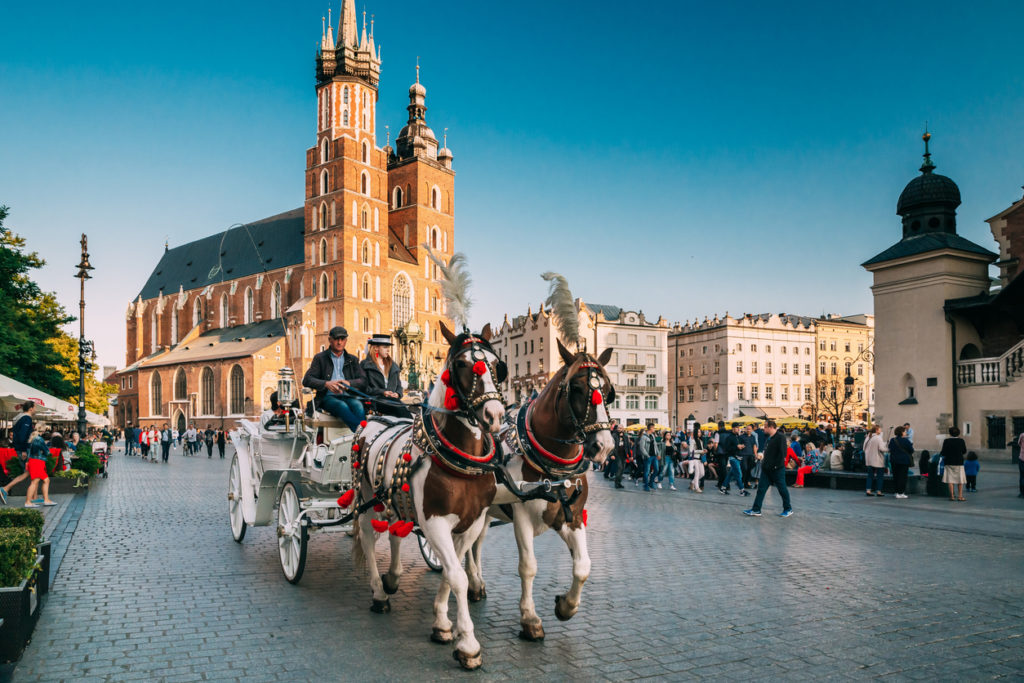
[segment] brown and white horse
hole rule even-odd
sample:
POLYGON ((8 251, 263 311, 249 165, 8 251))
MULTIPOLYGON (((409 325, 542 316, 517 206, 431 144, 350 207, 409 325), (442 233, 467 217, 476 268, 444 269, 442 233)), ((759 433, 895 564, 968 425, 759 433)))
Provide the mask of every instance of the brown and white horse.
MULTIPOLYGON (((533 537, 553 528, 567 545, 573 560, 573 578, 569 591, 556 597, 555 614, 562 621, 570 619, 578 610, 583 585, 589 576, 591 564, 587 548, 586 536, 588 484, 585 472, 588 457, 598 464, 603 463, 613 448, 606 405, 614 399, 614 388, 604 370, 613 350, 608 348, 596 359, 585 352, 573 354, 558 341, 558 348, 564 364, 535 399, 521 407, 511 415, 499 438, 507 459, 506 474, 516 482, 570 480, 581 489, 571 504, 540 499, 523 501, 500 486, 489 515, 505 521, 512 521, 519 552, 519 571, 522 589, 520 604, 522 630, 519 636, 526 640, 543 640, 544 631, 533 600, 533 581, 537 571, 533 537)), ((470 598, 477 600, 487 595, 479 564, 485 530, 477 540, 468 560, 470 598)))
POLYGON ((456 336, 442 322, 439 327, 450 346, 443 373, 435 384, 422 415, 413 422, 370 418, 357 434, 353 452, 360 509, 365 511, 358 516, 354 561, 367 563, 373 595, 372 611, 390 612, 388 594, 396 593, 401 572, 400 541, 417 525, 440 559, 443 569, 442 581, 434 602, 434 619, 431 638, 440 644, 455 641, 454 657, 467 669, 479 668, 483 660, 468 609, 468 577, 461 563, 485 525, 487 508, 495 497, 496 485, 490 466, 496 452, 495 435, 503 423, 505 409, 497 388, 507 371, 490 346, 491 330, 487 324, 479 335, 464 333, 456 336), (390 567, 383 580, 377 568, 374 551, 376 533, 390 532, 390 567), (448 615, 449 592, 455 593, 457 610, 454 633, 448 615))

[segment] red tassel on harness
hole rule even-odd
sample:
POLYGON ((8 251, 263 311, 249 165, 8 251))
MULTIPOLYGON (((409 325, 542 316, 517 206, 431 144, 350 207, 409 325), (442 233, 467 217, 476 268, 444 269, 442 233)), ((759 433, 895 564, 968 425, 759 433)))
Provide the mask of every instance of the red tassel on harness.
POLYGON ((450 386, 446 388, 444 403, 445 409, 452 411, 458 410, 459 406, 459 401, 453 389, 450 386))
POLYGON ((450 386, 450 372, 447 368, 440 377, 442 383, 446 386, 450 386))
POLYGON ((359 461, 358 460, 354 460, 352 463, 352 465, 353 469, 357 469, 361 466, 359 461))
POLYGON ((487 371, 487 367, 484 361, 476 361, 471 369, 473 373, 480 376, 484 375, 487 371))
POLYGON ((383 533, 387 531, 389 526, 388 522, 385 520, 375 520, 371 520, 371 525, 374 530, 379 533, 383 533))
POLYGON ((374 511, 380 513, 378 512, 382 512, 385 510, 385 506, 383 504, 379 503, 375 505, 374 504, 373 509, 374 511))
POLYGON ((588 522, 588 514, 586 509, 583 509, 581 513, 582 522, 584 526, 587 526, 588 522))
POLYGON ((351 448, 352 452, 359 452, 361 448, 360 444, 358 443, 354 443, 351 448))
POLYGON ((402 487, 401 488, 403 492, 409 492, 411 486, 407 483, 403 483, 402 487))
POLYGON ((366 420, 362 420, 359 425, 361 428, 365 428, 367 426, 367 422, 366 420))
POLYGON ((412 530, 413 526, 413 522, 409 521, 408 522, 399 520, 393 523, 390 527, 390 533, 396 537, 403 538, 407 536, 412 530))
POLYGON ((338 505, 343 508, 346 508, 350 506, 355 496, 355 489, 350 489, 341 495, 337 500, 338 505))
POLYGON ((603 396, 600 390, 595 389, 592 394, 591 401, 592 405, 599 405, 603 403, 603 396))
POLYGON ((411 453, 407 452, 404 452, 402 456, 405 462, 411 462, 412 458, 411 453))

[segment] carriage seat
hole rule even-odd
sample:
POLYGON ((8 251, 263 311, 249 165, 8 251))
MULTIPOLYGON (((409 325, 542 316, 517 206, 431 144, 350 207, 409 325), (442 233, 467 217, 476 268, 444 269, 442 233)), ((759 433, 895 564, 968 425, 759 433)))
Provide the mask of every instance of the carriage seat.
POLYGON ((328 413, 318 411, 314 411, 310 426, 315 428, 320 427, 350 431, 347 425, 340 419, 328 413))

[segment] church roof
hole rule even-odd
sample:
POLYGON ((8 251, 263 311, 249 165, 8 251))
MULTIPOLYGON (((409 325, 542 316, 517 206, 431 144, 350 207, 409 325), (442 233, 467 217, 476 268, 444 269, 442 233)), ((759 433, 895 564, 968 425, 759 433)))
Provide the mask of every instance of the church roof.
POLYGON ((241 226, 235 227, 165 251, 139 294, 143 300, 156 298, 162 290, 165 295, 176 293, 181 289, 189 290, 228 280, 304 263, 304 209, 299 208, 241 226))
POLYGON ((281 317, 249 324, 211 330, 186 343, 178 345, 169 352, 150 362, 141 363, 147 367, 153 367, 208 360, 216 360, 249 356, 265 348, 284 336, 284 326, 281 317))
POLYGON ((866 266, 937 250, 950 249, 982 255, 994 260, 998 258, 996 254, 954 233, 926 233, 907 237, 860 265, 866 266))

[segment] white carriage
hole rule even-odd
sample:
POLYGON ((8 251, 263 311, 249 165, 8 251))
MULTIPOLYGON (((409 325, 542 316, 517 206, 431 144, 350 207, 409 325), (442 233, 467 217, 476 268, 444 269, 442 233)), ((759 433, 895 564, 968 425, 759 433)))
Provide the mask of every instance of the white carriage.
MULTIPOLYGON (((321 530, 350 531, 354 508, 342 508, 338 503, 339 495, 353 487, 351 448, 355 435, 341 420, 325 413, 315 412, 311 419, 295 407, 276 414, 269 411, 258 421, 240 420, 240 427, 229 434, 236 451, 230 467, 227 497, 231 530, 234 541, 242 543, 248 526, 268 526, 275 523, 281 566, 286 579, 293 584, 300 580, 304 570, 310 533, 321 530)), ((295 387, 292 369, 282 368, 278 385, 278 404, 291 407, 295 387)), ((434 570, 440 570, 440 563, 423 537, 419 535, 420 548, 426 562, 434 570)))

